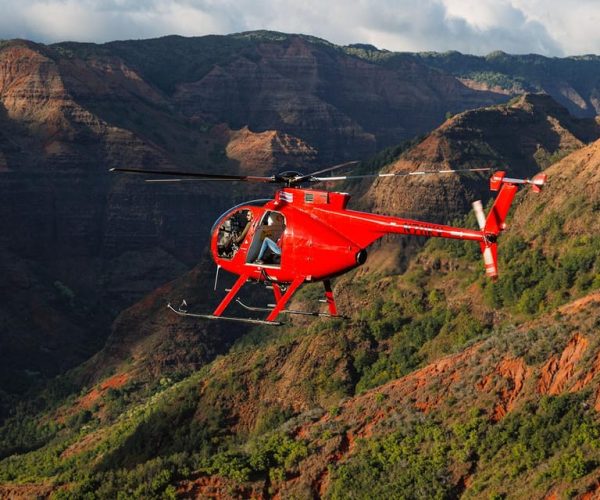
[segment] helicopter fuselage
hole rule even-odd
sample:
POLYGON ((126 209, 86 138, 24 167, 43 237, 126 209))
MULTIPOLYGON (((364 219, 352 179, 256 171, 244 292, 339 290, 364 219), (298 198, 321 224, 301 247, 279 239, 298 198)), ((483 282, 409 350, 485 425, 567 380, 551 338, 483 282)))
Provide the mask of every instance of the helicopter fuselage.
POLYGON ((239 205, 219 218, 215 224, 211 239, 211 252, 216 263, 223 269, 238 275, 247 274, 249 279, 290 283, 299 276, 303 276, 305 281, 322 281, 341 275, 364 263, 367 257, 366 248, 376 240, 387 234, 392 233, 465 239, 483 242, 486 238, 482 232, 478 231, 350 210, 346 208, 350 194, 298 188, 285 188, 278 191, 274 199, 239 205), (271 255, 271 260, 257 259, 268 228, 268 217, 278 213, 283 219, 285 227, 275 242, 281 251, 279 256, 271 255), (227 231, 234 240, 239 235, 243 221, 247 221, 248 211, 252 214, 249 230, 239 245, 227 240, 227 231), (229 243, 234 248, 230 251, 224 251, 229 243))

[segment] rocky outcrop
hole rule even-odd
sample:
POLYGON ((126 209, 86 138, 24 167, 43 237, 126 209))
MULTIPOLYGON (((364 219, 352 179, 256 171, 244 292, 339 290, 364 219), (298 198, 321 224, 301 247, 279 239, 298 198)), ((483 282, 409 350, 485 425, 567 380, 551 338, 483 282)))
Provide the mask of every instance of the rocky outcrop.
MULTIPOLYGON (((542 367, 537 389, 541 393, 555 395, 564 391, 566 385, 573 378, 575 367, 587 348, 589 341, 583 336, 576 334, 567 345, 560 356, 552 356, 542 367)), ((582 388, 585 384, 578 384, 578 388, 582 388)))
POLYGON ((530 375, 530 371, 522 359, 506 357, 495 367, 494 371, 477 384, 477 388, 482 391, 490 393, 494 392, 498 397, 498 401, 493 410, 491 417, 492 421, 499 421, 509 412, 515 407, 515 404, 523 389, 525 381, 530 375), (503 382, 498 385, 498 378, 503 382))
MULTIPOLYGON (((528 177, 548 166, 554 160, 581 148, 588 143, 600 137, 600 128, 594 120, 571 118, 567 111, 546 95, 526 95, 511 104, 465 112, 450 119, 400 156, 398 160, 386 168, 386 172, 408 172, 418 170, 436 170, 487 167, 505 171, 516 177, 528 177)), ((485 202, 491 197, 487 180, 488 175, 449 175, 427 176, 404 179, 377 179, 363 197, 362 204, 380 213, 391 213, 406 217, 446 223, 470 211, 472 200, 481 199, 485 202), (403 197, 400 192, 411 193, 403 197)))
POLYGON ((253 175, 267 175, 275 170, 296 169, 307 171, 313 171, 317 157, 317 151, 312 147, 300 139, 274 130, 268 130, 259 133, 251 132, 247 126, 237 131, 228 131, 227 145, 225 149, 227 157, 238 162, 241 171, 253 175))

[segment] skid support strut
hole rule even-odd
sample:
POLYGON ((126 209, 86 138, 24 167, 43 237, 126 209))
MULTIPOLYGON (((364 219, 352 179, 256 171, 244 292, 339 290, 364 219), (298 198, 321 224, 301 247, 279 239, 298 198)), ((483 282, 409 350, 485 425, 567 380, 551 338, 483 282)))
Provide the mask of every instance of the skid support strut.
POLYGON ((214 312, 212 316, 221 316, 224 311, 244 284, 245 284, 249 277, 249 274, 242 274, 237 280, 231 289, 221 302, 214 312))
POLYGON ((337 316, 337 309, 334 297, 330 280, 324 280, 325 298, 329 308, 329 313, 333 316, 337 316))
POLYGON ((280 299, 281 301, 282 295, 281 289, 278 283, 272 283, 273 291, 274 293, 275 303, 279 302, 280 299))
MULTIPOLYGON (((276 301, 275 307, 267 317, 267 321, 274 321, 282 310, 285 305, 289 300, 294 293, 298 288, 304 281, 305 277, 303 276, 299 276, 291 283, 285 292, 277 302, 276 301)), ((275 296, 277 296, 277 292, 275 292, 275 296)), ((276 290, 275 286, 273 290, 276 290)))

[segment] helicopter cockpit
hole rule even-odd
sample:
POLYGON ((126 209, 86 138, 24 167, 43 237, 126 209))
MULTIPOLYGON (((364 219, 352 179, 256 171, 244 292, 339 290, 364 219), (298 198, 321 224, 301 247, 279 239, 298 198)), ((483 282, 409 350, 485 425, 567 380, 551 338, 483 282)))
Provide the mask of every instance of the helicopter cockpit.
POLYGON ((219 228, 217 239, 217 253, 220 258, 228 259, 232 259, 239 249, 239 247, 245 238, 252 224, 252 212, 246 208, 235 212, 223 222, 219 228))
POLYGON ((272 200, 266 199, 257 199, 236 206, 220 216, 212 226, 211 231, 213 236, 218 227, 217 240, 217 253, 218 257, 230 260, 234 257, 244 240, 252 225, 253 213, 248 207, 261 207, 272 200))
MULTIPOLYGON (((261 217, 249 246, 246 258, 247 263, 265 264, 279 267, 281 260, 281 244, 286 225, 284 216, 280 212, 272 211, 267 211, 261 217)), ((248 234, 253 224, 253 212, 247 208, 242 208, 231 213, 221 224, 218 229, 217 240, 217 253, 219 258, 231 260, 235 256, 248 234)))

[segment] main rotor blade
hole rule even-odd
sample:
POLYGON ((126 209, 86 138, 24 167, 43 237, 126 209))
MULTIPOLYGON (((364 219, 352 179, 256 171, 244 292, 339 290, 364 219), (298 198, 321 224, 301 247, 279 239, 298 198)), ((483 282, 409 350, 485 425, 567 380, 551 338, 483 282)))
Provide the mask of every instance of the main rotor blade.
MULTIPOLYGON (((177 183, 184 182, 182 183, 205 182, 219 182, 224 180, 220 178, 215 179, 209 178, 175 178, 171 179, 167 178, 168 179, 145 179, 144 182, 151 183, 177 183)), ((231 179, 226 181, 241 181, 238 179, 231 179)), ((247 181, 250 182, 264 182, 262 181, 247 181)))
POLYGON ((325 173, 347 167, 355 165, 360 162, 358 160, 346 162, 339 164, 299 177, 295 178, 290 181, 290 185, 300 184, 300 183, 317 179, 317 177, 315 176, 325 173))
POLYGON ((416 171, 405 173, 394 173, 372 174, 340 176, 322 177, 314 177, 310 179, 316 182, 337 181, 356 179, 371 178, 400 177, 404 177, 434 174, 459 173, 466 172, 480 172, 493 170, 490 168, 477 168, 475 169, 459 169, 453 170, 453 169, 434 171, 416 171))
MULTIPOLYGON (((177 177, 189 177, 189 180, 226 181, 259 182, 257 183, 273 183, 277 182, 273 176, 269 177, 251 176, 228 175, 222 174, 212 174, 184 171, 152 170, 129 168, 110 168, 111 172, 115 171, 129 173, 153 175, 161 175, 177 177)), ((173 182, 178 182, 184 179, 174 179, 173 182)), ((154 183, 160 180, 152 180, 154 183)))

